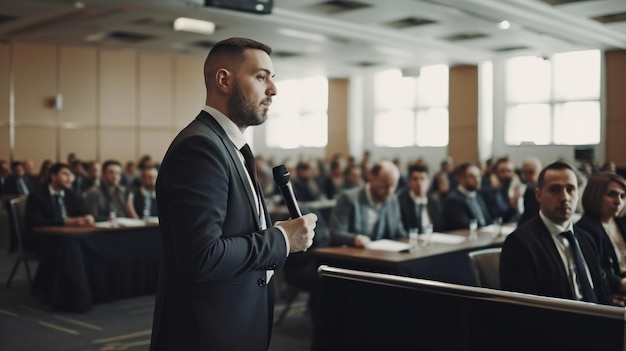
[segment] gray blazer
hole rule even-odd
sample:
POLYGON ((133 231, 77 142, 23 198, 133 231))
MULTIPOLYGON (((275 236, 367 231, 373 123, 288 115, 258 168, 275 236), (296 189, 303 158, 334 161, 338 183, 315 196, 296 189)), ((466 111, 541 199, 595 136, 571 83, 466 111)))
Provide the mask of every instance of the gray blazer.
MULTIPOLYGON (((336 203, 331 215, 330 224, 331 241, 333 245, 354 245, 354 238, 359 234, 371 236, 371 231, 368 226, 368 209, 372 208, 368 201, 366 193, 366 186, 356 188, 347 190, 338 195, 336 203)), ((408 235, 402 224, 401 213, 399 203, 395 193, 386 202, 384 238, 391 239, 406 238, 408 235)))

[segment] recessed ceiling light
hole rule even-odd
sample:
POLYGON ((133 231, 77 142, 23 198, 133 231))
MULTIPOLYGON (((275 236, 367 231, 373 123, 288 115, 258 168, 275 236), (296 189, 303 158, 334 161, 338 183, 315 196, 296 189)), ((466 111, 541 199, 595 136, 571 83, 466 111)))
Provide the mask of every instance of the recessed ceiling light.
POLYGON ((323 35, 307 32, 284 28, 281 28, 277 30, 278 33, 285 36, 293 37, 301 39, 306 39, 319 42, 325 42, 327 41, 327 37, 323 35))
POLYGON ((180 17, 175 20, 173 24, 174 30, 179 31, 184 31, 196 33, 209 35, 214 33, 215 29, 215 24, 212 22, 184 17, 180 17))
POLYGON ((498 23, 498 28, 502 30, 506 30, 510 28, 510 22, 506 20, 504 20, 498 23))

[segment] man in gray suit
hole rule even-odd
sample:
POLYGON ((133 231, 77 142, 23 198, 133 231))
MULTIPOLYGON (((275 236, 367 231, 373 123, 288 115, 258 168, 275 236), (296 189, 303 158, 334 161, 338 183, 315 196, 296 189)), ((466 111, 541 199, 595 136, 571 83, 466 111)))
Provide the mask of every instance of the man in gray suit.
POLYGON ((402 224, 400 206, 397 198, 394 193, 400 176, 398 168, 391 161, 381 161, 372 167, 368 183, 362 187, 346 190, 338 196, 337 201, 332 213, 330 223, 331 239, 334 245, 346 245, 360 247, 364 247, 373 240, 405 238, 408 236, 402 224))
POLYGON ((95 217, 96 221, 103 221, 109 219, 110 213, 115 213, 115 217, 130 217, 126 205, 128 198, 128 193, 125 187, 120 185, 122 168, 121 163, 115 160, 107 160, 102 166, 102 171, 101 180, 99 185, 93 185, 84 192, 85 204, 89 212, 95 217))

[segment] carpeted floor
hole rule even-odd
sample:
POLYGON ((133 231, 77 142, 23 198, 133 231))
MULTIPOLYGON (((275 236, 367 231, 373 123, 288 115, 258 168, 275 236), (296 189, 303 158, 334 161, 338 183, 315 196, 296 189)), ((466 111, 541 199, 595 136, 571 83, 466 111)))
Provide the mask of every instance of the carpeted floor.
MULTIPOLYGON (((4 351, 48 351, 79 351, 148 350, 150 337, 154 304, 154 296, 145 296, 97 305, 91 312, 80 314, 54 312, 29 292, 24 265, 21 266, 10 288, 6 289, 5 284, 15 259, 15 255, 0 254, 0 349, 4 351)), ((270 347, 270 351, 308 351, 310 347, 312 328, 309 316, 306 310, 307 294, 301 293, 292 305, 286 317, 280 325, 275 326, 270 347)), ((279 316, 284 307, 284 301, 276 301, 275 317, 279 316)), ((36 262, 32 262, 31 268, 36 268, 36 262)))

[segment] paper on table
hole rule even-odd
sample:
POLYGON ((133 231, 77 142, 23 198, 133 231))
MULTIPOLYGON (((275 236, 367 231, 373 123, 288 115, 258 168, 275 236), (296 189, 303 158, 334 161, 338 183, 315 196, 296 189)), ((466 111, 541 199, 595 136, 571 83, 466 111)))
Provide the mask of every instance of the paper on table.
POLYGON ((408 243, 400 242, 387 239, 380 239, 382 240, 373 241, 369 243, 366 247, 368 249, 380 250, 391 251, 400 252, 398 251, 408 250, 410 247, 408 243))
POLYGON ((430 237, 430 242, 432 243, 451 244, 458 244, 462 243, 468 239, 465 236, 449 234, 439 233, 432 233, 430 237))
POLYGON ((144 226, 145 222, 144 221, 140 219, 128 218, 123 217, 121 218, 117 218, 117 221, 120 226, 125 227, 137 227, 144 226))

